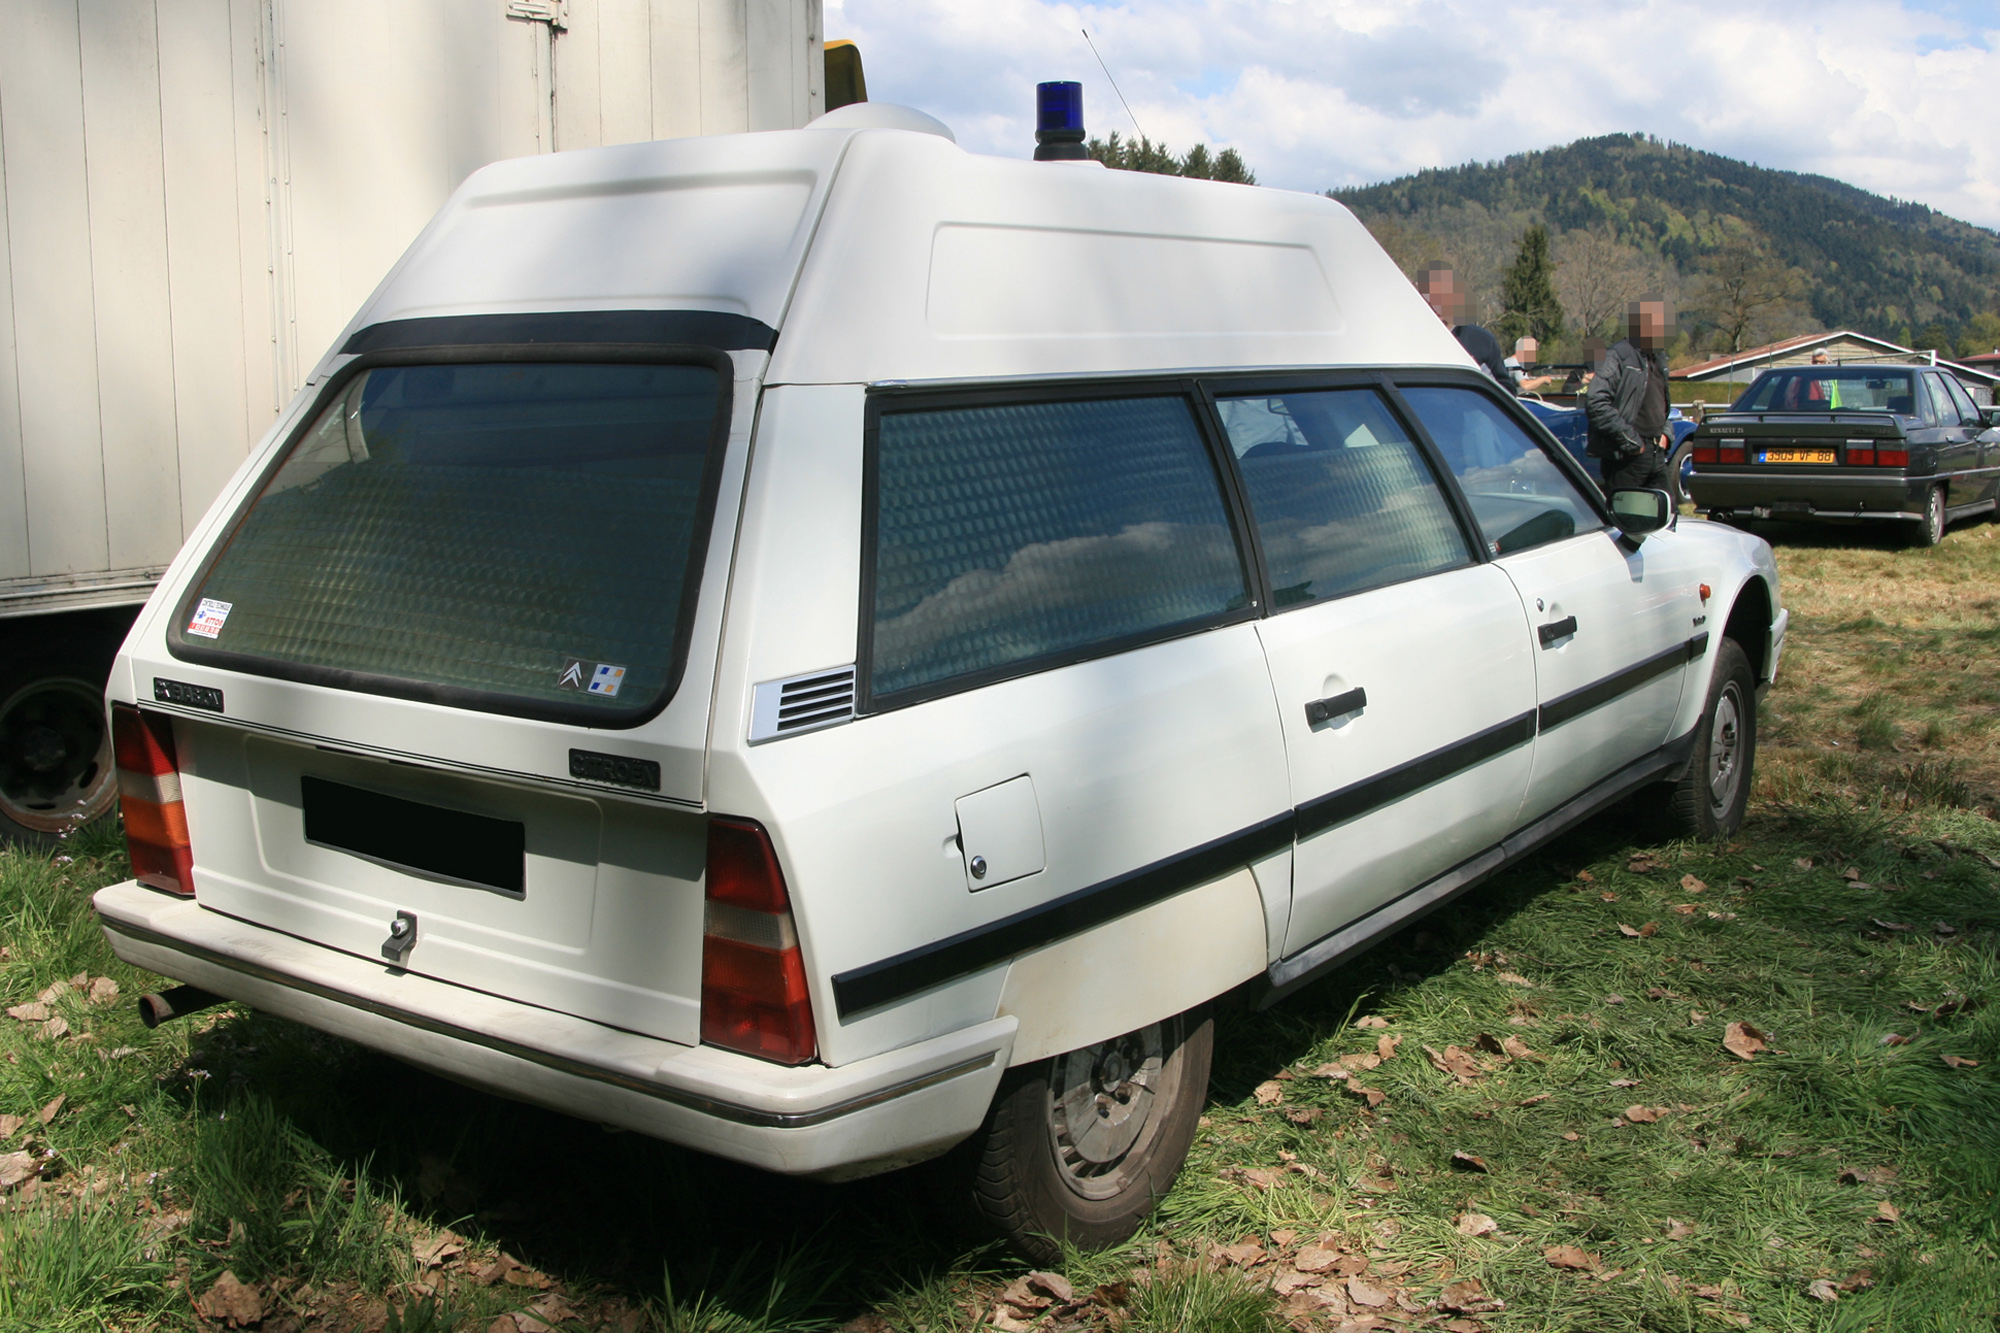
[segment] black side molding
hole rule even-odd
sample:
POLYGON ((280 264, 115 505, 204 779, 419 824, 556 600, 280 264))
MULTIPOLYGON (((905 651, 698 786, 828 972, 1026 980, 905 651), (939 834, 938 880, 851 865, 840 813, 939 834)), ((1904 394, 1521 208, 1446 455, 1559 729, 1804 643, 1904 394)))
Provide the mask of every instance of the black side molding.
POLYGON ((836 1007, 842 1020, 1008 959, 1017 954, 1081 932, 1224 875, 1289 847, 1294 840, 1293 815, 1286 813, 1154 863, 952 937, 833 977, 836 1007))
POLYGON ((1376 775, 1307 802, 1297 808, 1298 837, 1302 839, 1352 819, 1446 779, 1533 739, 1536 731, 1536 714, 1524 713, 1498 725, 1376 775))
POLYGON ((1660 676, 1679 669, 1694 656, 1691 642, 1667 650, 1624 670, 1548 702, 1539 708, 1538 730, 1546 731, 1602 706, 1660 676))
POLYGON ((515 344, 628 344, 696 345, 722 350, 769 350, 775 345, 776 331, 759 320, 735 313, 691 310, 611 310, 426 317, 391 321, 367 326, 351 336, 340 350, 347 355, 393 350, 515 344))

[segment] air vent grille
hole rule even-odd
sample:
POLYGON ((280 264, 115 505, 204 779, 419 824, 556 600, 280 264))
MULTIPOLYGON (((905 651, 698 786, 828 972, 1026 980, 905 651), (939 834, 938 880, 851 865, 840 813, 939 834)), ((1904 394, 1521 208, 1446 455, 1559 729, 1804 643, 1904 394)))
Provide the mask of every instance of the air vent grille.
POLYGON ((753 744, 849 721, 854 717, 855 668, 851 665, 755 685, 753 696, 753 710, 749 738, 753 744))

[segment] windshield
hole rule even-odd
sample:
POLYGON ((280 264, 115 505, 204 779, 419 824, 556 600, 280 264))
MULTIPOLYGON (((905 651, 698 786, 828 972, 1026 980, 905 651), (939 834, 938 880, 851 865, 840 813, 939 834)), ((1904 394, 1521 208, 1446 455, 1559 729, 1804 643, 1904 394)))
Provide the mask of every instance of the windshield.
POLYGON ((178 654, 355 688, 534 716, 615 722, 648 713, 670 693, 678 675, 676 648, 707 513, 705 494, 720 387, 715 370, 689 365, 546 363, 376 368, 357 377, 300 438, 247 512, 186 607, 173 639, 178 654))
POLYGON ((1766 372, 1733 406, 1733 411, 1885 411, 1907 416, 1915 413, 1913 376, 1910 372, 1868 367, 1819 366, 1766 372))

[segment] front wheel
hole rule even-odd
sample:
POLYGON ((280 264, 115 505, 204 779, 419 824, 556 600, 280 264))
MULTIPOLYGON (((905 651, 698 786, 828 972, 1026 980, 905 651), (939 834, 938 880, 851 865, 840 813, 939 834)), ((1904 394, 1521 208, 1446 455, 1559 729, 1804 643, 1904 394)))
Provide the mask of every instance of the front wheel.
POLYGON ((1668 463, 1668 490, 1677 511, 1681 506, 1689 502, 1688 484, 1693 472, 1692 455, 1692 438, 1684 440, 1671 452, 1668 463))
POLYGON ((1213 1046, 1213 1023, 1205 1005, 1136 1031, 1014 1070, 1003 1084, 984 1126, 948 1161, 949 1189, 968 1200, 977 1220, 1032 1263, 1059 1262, 1065 1244, 1099 1250, 1128 1239, 1171 1187, 1187 1155, 1206 1096, 1213 1046))
POLYGON ((1750 791, 1756 747, 1756 681, 1745 652, 1733 639, 1724 638, 1718 647, 1704 712, 1698 725, 1693 752, 1685 776, 1671 789, 1670 810, 1681 834, 1710 840, 1725 838, 1734 833, 1742 822, 1750 791))

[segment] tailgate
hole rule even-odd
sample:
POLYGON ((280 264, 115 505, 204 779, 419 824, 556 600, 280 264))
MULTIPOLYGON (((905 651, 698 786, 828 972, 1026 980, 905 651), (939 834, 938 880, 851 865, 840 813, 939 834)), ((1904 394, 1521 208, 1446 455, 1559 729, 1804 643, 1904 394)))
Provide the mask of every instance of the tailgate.
POLYGON ((691 1044, 698 1040, 704 823, 698 814, 575 791, 552 789, 335 751, 219 725, 183 721, 177 729, 199 901, 207 907, 390 966, 640 1033, 691 1044), (415 937, 405 953, 392 933, 401 916, 415 937))

